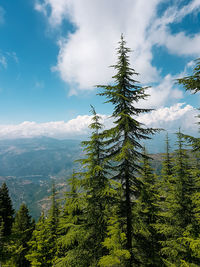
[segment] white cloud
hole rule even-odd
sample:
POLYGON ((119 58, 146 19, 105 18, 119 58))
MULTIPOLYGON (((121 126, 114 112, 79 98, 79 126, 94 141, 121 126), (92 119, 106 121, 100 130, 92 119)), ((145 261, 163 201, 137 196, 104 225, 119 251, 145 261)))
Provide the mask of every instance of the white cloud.
MULTIPOLYGON (((45 136, 57 138, 78 138, 80 139, 89 135, 90 131, 88 127, 91 122, 92 116, 86 115, 79 116, 74 119, 67 121, 69 122, 60 121, 41 123, 26 121, 22 123, 15 125, 0 125, 0 139, 21 138, 28 138, 41 136, 45 136)), ((143 123, 149 127, 160 127, 173 132, 180 127, 185 132, 193 133, 197 133, 197 126, 195 125, 197 112, 192 106, 183 104, 184 103, 179 103, 169 107, 161 108, 157 110, 151 112, 147 114, 144 114, 139 117, 139 121, 143 123)), ((106 115, 102 115, 102 122, 105 126, 106 129, 112 127, 112 118, 106 115)))
MULTIPOLYGON (((22 123, 15 125, 0 125, 0 139, 21 138, 28 138, 40 136, 46 136, 58 138, 79 138, 90 133, 88 127, 91 122, 91 120, 92 116, 86 115, 81 116, 79 115, 74 119, 67 121, 69 122, 60 121, 41 123, 26 121, 22 123)), ((103 115, 102 114, 102 118, 103 122, 107 119, 107 116, 103 115)))
POLYGON ((0 66, 1 66, 5 69, 7 69, 9 61, 10 60, 11 60, 18 64, 19 61, 17 56, 15 52, 1 52, 0 50, 0 66))
POLYGON ((0 54, 0 65, 4 68, 6 69, 7 67, 7 60, 5 56, 0 54))
POLYGON ((179 99, 183 98, 183 92, 176 88, 176 86, 174 80, 178 77, 167 74, 163 79, 157 86, 153 86, 146 90, 146 92, 149 96, 148 98, 139 102, 139 106, 142 107, 154 108, 158 108, 168 103, 166 102, 176 101, 179 99))
POLYGON ((149 113, 140 116, 139 120, 146 125, 150 127, 155 127, 162 128, 169 131, 174 132, 180 127, 183 132, 192 134, 197 133, 198 129, 197 123, 197 119, 198 111, 195 109, 190 105, 185 105, 185 103, 177 103, 172 106, 168 107, 163 107, 149 113))
MULTIPOLYGON (((188 36, 183 32, 172 34, 169 27, 170 23, 179 22, 187 15, 193 12, 198 12, 200 7, 200 0, 194 0, 180 8, 178 6, 181 2, 175 0, 173 5, 167 9, 160 18, 157 14, 157 7, 165 0, 153 0, 149 1, 143 0, 122 0, 100 0, 102 1, 94 0, 38 0, 35 5, 35 9, 43 13, 47 18, 52 27, 60 27, 63 21, 67 20, 74 24, 76 28, 75 32, 61 37, 58 42, 59 48, 59 52, 57 64, 53 69, 58 71, 62 79, 71 86, 71 94, 75 94, 79 91, 92 89, 95 84, 109 83, 114 70, 107 67, 116 62, 114 51, 120 35, 123 31, 128 44, 134 52, 131 56, 131 62, 137 72, 141 73, 139 80, 144 83, 161 82, 160 72, 152 63, 153 56, 151 48, 155 45, 165 46, 170 52, 180 55, 200 55, 200 48, 199 44, 200 38, 198 34, 193 36, 188 36)), ((178 98, 182 95, 177 90, 171 94, 171 97, 178 98)), ((169 78, 165 77, 165 80, 169 78)))

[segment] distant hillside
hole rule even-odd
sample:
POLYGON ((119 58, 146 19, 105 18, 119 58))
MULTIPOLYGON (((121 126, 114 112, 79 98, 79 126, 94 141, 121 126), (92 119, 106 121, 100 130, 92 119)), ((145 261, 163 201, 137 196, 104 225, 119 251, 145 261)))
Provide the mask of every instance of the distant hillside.
MULTIPOLYGON (((74 164, 74 160, 81 158, 83 154, 80 144, 80 141, 74 140, 60 140, 44 137, 41 138, 8 140, 0 140, 0 184, 4 181, 7 183, 15 209, 18 209, 20 204, 24 201, 28 206, 32 215, 36 218, 38 218, 42 209, 46 210, 49 204, 48 198, 51 193, 51 186, 54 181, 58 190, 62 193, 66 190, 66 181, 71 175, 74 169, 78 166, 74 164)), ((163 154, 152 154, 153 161, 152 164, 158 174, 160 172, 163 154)))
POLYGON ((75 159, 80 156, 80 141, 74 140, 60 140, 44 137, 39 138, 28 139, 6 140, 0 140, 0 176, 18 176, 41 175, 45 176, 52 175, 56 175, 60 172, 64 170, 71 169, 75 159))
POLYGON ((0 140, 0 184, 4 181, 7 183, 13 202, 15 208, 18 209, 20 204, 24 201, 28 206, 32 214, 36 219, 40 214, 40 210, 45 208, 48 203, 47 199, 51 192, 51 186, 54 180, 57 186, 60 190, 63 189, 64 182, 69 178, 75 166, 73 161, 81 157, 82 151, 80 145, 80 141, 74 140, 60 140, 44 137, 40 138, 8 140, 0 140))

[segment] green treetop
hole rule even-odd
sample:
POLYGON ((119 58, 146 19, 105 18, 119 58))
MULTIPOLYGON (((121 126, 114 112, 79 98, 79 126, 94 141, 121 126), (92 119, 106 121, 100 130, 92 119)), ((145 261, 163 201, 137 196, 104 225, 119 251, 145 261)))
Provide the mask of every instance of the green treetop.
POLYGON ((107 226, 107 218, 106 214, 108 210, 108 206, 110 202, 112 191, 111 193, 111 188, 110 183, 108 179, 110 166, 108 164, 105 160, 105 144, 103 140, 103 136, 100 132, 103 126, 100 122, 100 116, 96 112, 92 105, 92 122, 89 127, 92 131, 92 133, 89 140, 81 143, 85 147, 84 151, 86 152, 84 160, 80 160, 85 171, 82 174, 83 183, 83 187, 86 193, 86 228, 88 232, 89 236, 87 243, 88 249, 91 253, 90 263, 97 264, 98 260, 103 256, 105 248, 102 245, 106 234, 107 226))
POLYGON ((142 169, 141 171, 140 178, 142 183, 141 188, 141 193, 136 203, 137 210, 134 213, 134 220, 135 226, 134 230, 135 242, 135 247, 137 248, 134 253, 137 253, 138 259, 140 262, 141 266, 152 266, 157 267, 161 266, 161 261, 159 253, 160 252, 159 235, 154 227, 157 221, 158 215, 160 209, 158 204, 160 199, 159 190, 159 185, 158 178, 153 172, 153 170, 150 164, 150 160, 146 152, 146 149, 144 149, 144 155, 141 161, 141 165, 142 169))
POLYGON ((59 267, 66 266, 76 267, 77 266, 83 267, 88 265, 89 252, 85 246, 85 241, 88 237, 88 233, 85 229, 85 218, 84 214, 85 208, 85 193, 79 191, 83 191, 82 189, 81 182, 76 176, 76 174, 73 174, 72 178, 68 180, 69 189, 66 194, 66 199, 63 212, 61 215, 59 223, 59 235, 57 241, 57 249, 55 265, 59 267))
POLYGON ((113 85, 98 85, 97 87, 102 88, 103 92, 99 95, 105 96, 108 102, 113 103, 114 109, 112 116, 113 117, 115 126, 108 130, 104 131, 104 134, 108 141, 109 149, 109 157, 114 166, 114 178, 121 182, 123 190, 123 195, 121 203, 121 216, 125 218, 126 222, 126 236, 127 240, 126 244, 126 248, 132 255, 131 260, 127 264, 131 265, 133 261, 132 246, 132 208, 133 196, 139 195, 140 189, 140 182, 137 178, 137 174, 141 168, 138 163, 143 154, 141 151, 142 147, 139 140, 150 139, 149 135, 154 134, 157 130, 151 128, 147 128, 141 123, 137 119, 138 116, 144 113, 151 111, 150 109, 144 109, 136 107, 137 103, 147 97, 145 93, 145 88, 141 87, 135 79, 134 77, 138 75, 130 66, 129 59, 129 55, 130 49, 126 47, 126 43, 122 34, 120 43, 117 51, 118 55, 118 59, 117 64, 112 66, 116 70, 116 74, 113 77, 114 81, 113 85))
POLYGON ((53 184, 52 186, 51 205, 47 218, 45 218, 44 214, 42 214, 36 226, 31 239, 29 243, 30 249, 26 257, 31 263, 32 266, 42 266, 46 267, 53 266, 56 252, 56 242, 58 233, 59 211, 58 204, 56 198, 56 194, 55 185, 53 184))
MULTIPOLYGON (((194 234, 194 225, 196 225, 196 221, 194 213, 194 204, 192 200, 195 190, 195 180, 192 175, 187 153, 183 146, 184 145, 182 135, 179 130, 177 134, 178 141, 177 142, 178 149, 175 152, 174 158, 173 177, 173 182, 168 184, 167 192, 166 190, 165 195, 165 200, 161 204, 162 212, 160 212, 161 217, 160 222, 156 226, 158 230, 163 236, 162 247, 161 251, 163 256, 163 260, 167 266, 188 266, 183 264, 183 262, 189 262, 195 264, 197 258, 193 257, 192 252, 187 244, 183 242, 183 237, 190 236, 194 234)), ((197 265, 190 265, 193 266, 197 265)))
POLYGON ((196 62, 195 66, 193 70, 193 74, 189 76, 185 76, 187 77, 177 79, 177 83, 182 85, 186 88, 185 89, 190 91, 195 94, 196 93, 200 91, 200 58, 199 58, 194 62, 196 62))
POLYGON ((26 252, 27 254, 29 248, 28 243, 31 238, 34 227, 34 221, 32 220, 27 207, 24 203, 20 207, 20 208, 16 214, 12 229, 11 243, 10 244, 11 258, 9 262, 11 266, 15 266, 18 267, 22 266, 26 267, 30 266, 30 262, 26 259, 26 252))
POLYGON ((7 186, 4 182, 0 188, 0 217, 2 218, 3 224, 3 236, 9 236, 11 233, 12 224, 14 219, 13 220, 14 210, 12 206, 12 202, 11 199, 9 195, 9 191, 7 186))
POLYGON ((170 154, 170 147, 168 133, 166 135, 166 151, 165 153, 163 162, 162 167, 162 173, 163 179, 168 179, 166 178, 172 175, 173 162, 172 164, 172 158, 170 154))

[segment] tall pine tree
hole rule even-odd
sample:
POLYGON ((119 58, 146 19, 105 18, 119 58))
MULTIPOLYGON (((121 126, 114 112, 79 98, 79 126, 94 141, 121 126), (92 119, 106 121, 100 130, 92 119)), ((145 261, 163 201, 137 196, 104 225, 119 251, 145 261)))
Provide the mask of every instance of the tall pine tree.
POLYGON ((87 243, 88 248, 91 252, 91 257, 90 262, 95 265, 98 261, 104 254, 105 249, 102 245, 106 235, 107 225, 107 215, 109 206, 111 199, 112 190, 108 179, 110 167, 105 160, 105 145, 103 141, 103 136, 101 132, 103 126, 100 122, 100 116, 96 112, 93 106, 91 106, 92 110, 91 111, 93 116, 92 118, 92 122, 89 127, 92 131, 91 138, 87 141, 82 142, 82 144, 86 153, 84 159, 80 160, 85 171, 82 174, 83 183, 83 187, 86 193, 86 228, 88 232, 89 236, 87 243))
POLYGON ((120 181, 123 189, 123 196, 121 200, 121 217, 125 218, 126 248, 131 253, 131 259, 127 264, 127 266, 131 266, 134 261, 132 250, 132 239, 133 235, 132 224, 132 215, 133 201, 134 197, 138 195, 140 191, 140 182, 136 176, 141 168, 138 163, 143 154, 141 151, 142 147, 139 140, 150 139, 149 135, 154 134, 157 130, 150 128, 145 128, 137 119, 138 115, 151 111, 148 109, 144 109, 136 107, 138 101, 146 98, 145 89, 140 86, 134 77, 138 75, 130 66, 128 53, 132 50, 126 47, 126 43, 122 34, 120 43, 117 51, 118 55, 118 61, 116 65, 112 66, 117 72, 113 77, 114 81, 114 85, 98 85, 97 87, 102 88, 103 92, 99 94, 104 96, 109 100, 106 100, 114 105, 114 110, 112 116, 113 117, 115 126, 108 130, 104 131, 104 135, 108 139, 109 151, 109 157, 115 167, 114 170, 114 179, 120 181))
POLYGON ((8 245, 10 236, 11 234, 12 225, 14 220, 14 210, 13 208, 11 199, 9 195, 9 191, 7 186, 4 182, 0 188, 0 241, 1 245, 0 250, 0 264, 6 260, 9 256, 9 254, 7 250, 8 245))
POLYGON ((47 218, 45 218, 44 214, 42 214, 33 232, 32 237, 29 243, 30 249, 26 257, 31 263, 31 265, 36 266, 41 266, 48 267, 53 265, 56 252, 56 244, 58 233, 59 211, 58 204, 56 198, 55 184, 52 185, 51 206, 47 218))
POLYGON ((25 204, 22 204, 16 214, 12 229, 11 240, 9 247, 9 248, 11 252, 11 257, 9 261, 9 262, 11 266, 22 267, 20 266, 26 267, 30 266, 30 262, 25 257, 29 249, 28 243, 31 238, 33 230, 34 230, 34 220, 32 220, 27 207, 25 204))
POLYGON ((3 235, 5 236, 9 236, 11 233, 12 224, 14 220, 13 215, 14 217, 14 210, 13 208, 11 199, 9 195, 9 191, 7 186, 4 182, 0 188, 0 216, 2 219, 4 224, 3 229, 3 235))
POLYGON ((147 153, 144 147, 144 155, 141 161, 141 165, 142 169, 139 177, 142 183, 141 188, 141 192, 139 197, 137 201, 136 210, 134 213, 134 219, 135 227, 134 231, 135 237, 135 254, 136 252, 141 266, 161 267, 161 259, 159 254, 160 250, 160 246, 159 242, 160 240, 160 236, 157 232, 155 228, 155 224, 157 223, 158 214, 160 209, 158 204, 160 199, 159 190, 159 185, 158 176, 152 172, 153 170, 150 164, 150 159, 147 153))
MULTIPOLYGON (((161 252, 163 256, 163 260, 167 266, 188 266, 183 264, 187 262, 194 264, 199 260, 192 255, 191 251, 188 245, 183 241, 183 237, 188 235, 193 228, 193 224, 195 224, 194 208, 194 204, 192 200, 193 195, 195 191, 195 181, 191 173, 191 166, 190 166, 187 153, 183 146, 184 145, 182 135, 179 130, 177 134, 178 141, 177 142, 178 149, 175 152, 174 158, 173 177, 173 182, 168 184, 167 190, 165 193, 165 201, 161 203, 162 207, 162 211, 160 214, 160 222, 156 225, 158 232, 164 236, 162 243, 161 241, 162 247, 161 252)), ((195 264, 190 266, 196 266, 195 264)))
POLYGON ((85 217, 84 213, 86 204, 85 203, 85 193, 83 190, 80 179, 77 178, 76 174, 73 174, 72 178, 68 180, 69 189, 66 194, 66 199, 63 212, 60 217, 59 226, 59 235, 57 241, 57 251, 56 255, 55 266, 61 267, 64 266, 69 266, 73 267, 80 266, 80 267, 89 266, 89 261, 90 255, 88 250, 86 246, 84 241, 88 239, 88 233, 85 229, 85 217))

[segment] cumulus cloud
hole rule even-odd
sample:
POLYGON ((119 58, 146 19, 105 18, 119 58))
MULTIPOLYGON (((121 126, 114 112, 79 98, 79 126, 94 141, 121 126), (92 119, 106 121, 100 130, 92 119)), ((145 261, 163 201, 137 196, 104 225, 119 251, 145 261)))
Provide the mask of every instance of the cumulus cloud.
POLYGON ((7 60, 5 56, 4 55, 0 55, 0 65, 4 68, 6 69, 7 67, 7 60))
POLYGON ((146 92, 149 96, 147 99, 147 101, 145 100, 140 101, 139 104, 140 107, 157 108, 158 108, 164 105, 171 101, 176 100, 176 101, 182 98, 183 98, 183 92, 181 91, 177 88, 176 87, 174 83, 174 79, 177 77, 172 75, 168 74, 163 79, 157 86, 153 86, 146 90, 146 92))
MULTIPOLYGON (((57 138, 76 138, 80 139, 89 135, 91 131, 87 128, 91 122, 92 116, 86 115, 79 116, 74 119, 67 121, 69 122, 60 121, 41 123, 26 121, 22 123, 15 125, 0 125, 0 139, 21 138, 28 138, 41 136, 45 136, 57 138)), ((184 132, 193 133, 197 133, 197 125, 195 125, 197 112, 192 106, 183 103, 179 103, 170 107, 166 107, 160 108, 147 114, 141 115, 138 120, 149 127, 156 127, 163 128, 169 131, 174 131, 174 129, 178 129, 180 127, 184 132)), ((112 118, 106 115, 101 115, 102 119, 102 122, 105 126, 105 128, 110 128, 113 124, 112 118)))
MULTIPOLYGON (((79 138, 81 137, 89 134, 89 130, 88 127, 91 122, 91 120, 92 116, 86 115, 81 116, 79 115, 74 119, 67 121, 69 122, 60 121, 41 123, 26 121, 22 123, 15 125, 0 125, 0 139, 21 138, 28 138, 40 136, 45 136, 57 138, 79 138)), ((107 117, 108 116, 102 115, 102 122, 106 121, 107 117)))
POLYGON ((7 68, 9 60, 11 60, 15 62, 16 63, 20 62, 19 61, 17 56, 15 52, 0 52, 0 66, 1 66, 5 69, 7 68))
MULTIPOLYGON (((47 18, 52 27, 60 27, 65 19, 69 21, 75 26, 75 31, 65 36, 60 37, 58 41, 59 49, 57 64, 53 69, 59 72, 62 79, 71 86, 71 90, 70 94, 75 94, 81 91, 92 89, 94 85, 111 82, 113 70, 107 67, 116 62, 114 51, 120 35, 123 31, 128 44, 134 51, 131 56, 131 62, 137 72, 141 73, 139 79, 142 83, 147 84, 154 82, 160 83, 162 81, 159 70, 152 63, 153 56, 152 49, 153 45, 165 46, 169 52, 179 55, 200 55, 199 34, 189 36, 184 32, 179 32, 173 35, 170 30, 170 24, 179 22, 187 15, 195 12, 199 12, 200 6, 200 0, 189 1, 187 5, 180 6, 181 2, 176 1, 161 15, 157 13, 159 5, 162 4, 163 0, 153 0, 149 1, 143 0, 109 0, 111 1, 103 0, 99 1, 95 0, 37 0, 35 7, 36 10, 43 13, 47 18)), ((175 88, 171 88, 171 98, 179 98, 182 94, 175 88)), ((165 81, 170 78, 168 76, 164 78, 165 81)), ((162 101, 167 101, 162 95, 162 101)))
POLYGON ((150 127, 155 127, 162 128, 170 132, 174 132, 176 130, 180 127, 183 132, 186 132, 192 134, 197 133, 198 129, 197 123, 197 119, 198 111, 195 109, 190 105, 185 105, 185 103, 177 103, 172 106, 168 107, 163 107, 156 110, 148 114, 144 114, 140 116, 139 120, 146 125, 150 127))

